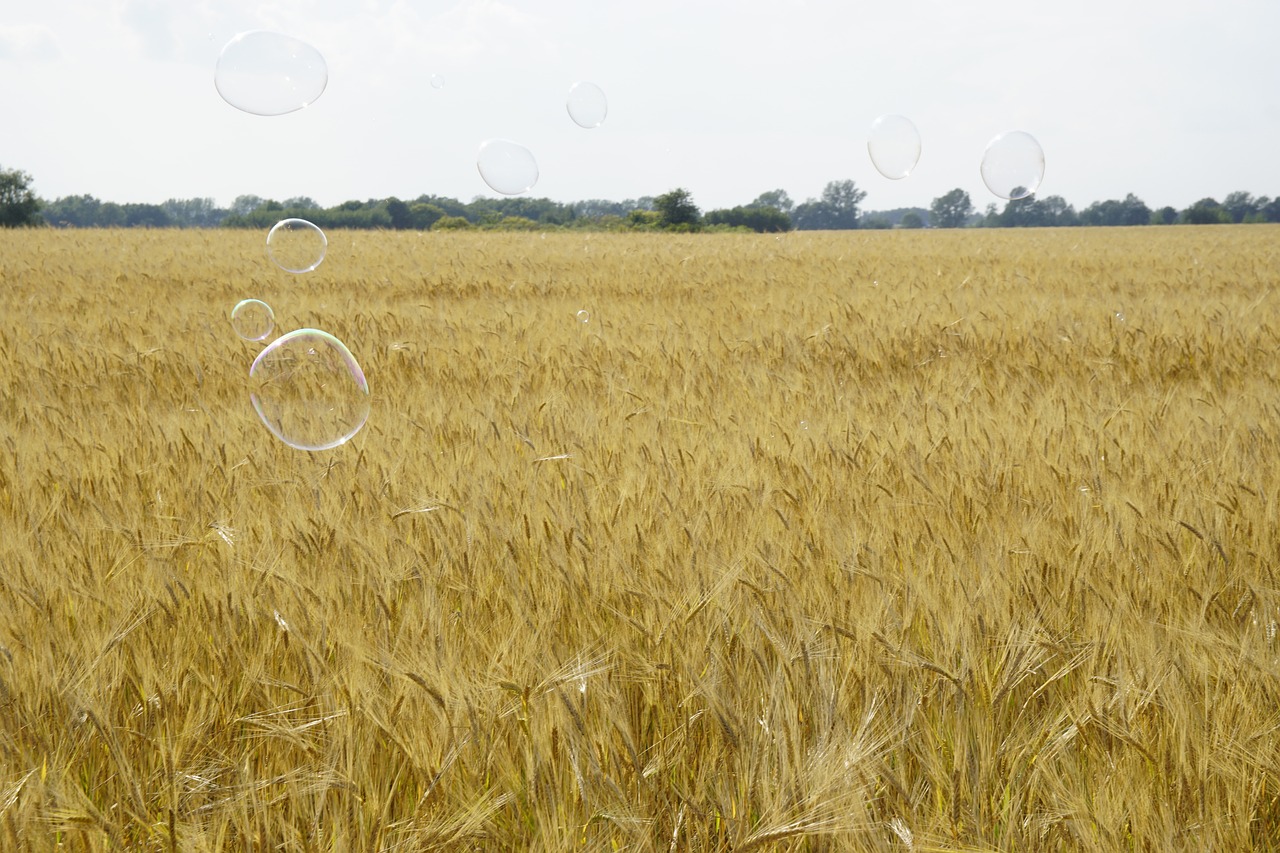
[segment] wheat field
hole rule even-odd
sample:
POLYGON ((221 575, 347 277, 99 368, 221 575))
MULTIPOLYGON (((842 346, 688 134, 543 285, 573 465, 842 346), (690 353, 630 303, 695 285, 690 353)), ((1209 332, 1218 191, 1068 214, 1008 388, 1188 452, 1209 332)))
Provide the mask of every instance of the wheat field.
POLYGON ((0 847, 9 850, 634 850, 639 851, 1280 850, 1280 227, 1250 226, 760 235, 335 233, 319 270, 294 277, 270 266, 257 231, 0 231, 0 847), (365 429, 339 449, 305 454, 273 438, 249 406, 247 368, 260 348, 233 334, 227 311, 248 296, 272 305, 280 331, 315 326, 346 341, 368 375, 373 407, 365 429))

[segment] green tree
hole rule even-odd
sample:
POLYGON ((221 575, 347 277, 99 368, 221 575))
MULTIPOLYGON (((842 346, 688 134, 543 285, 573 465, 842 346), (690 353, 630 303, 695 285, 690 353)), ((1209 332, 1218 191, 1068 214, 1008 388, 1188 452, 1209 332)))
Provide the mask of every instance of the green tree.
POLYGON ((766 207, 775 209, 783 213, 790 213, 794 208, 794 202, 786 191, 782 189, 777 189, 762 193, 748 206, 753 207, 766 207))
POLYGON ((701 212, 693 201, 691 193, 683 188, 677 188, 654 199, 654 205, 659 214, 659 226, 665 228, 679 228, 692 229, 697 227, 701 219, 701 212))
POLYGON ((1182 212, 1181 217, 1182 222, 1186 224, 1213 224, 1231 222, 1230 215, 1224 210, 1219 202, 1212 198, 1203 198, 1182 212))
POLYGON ((391 197, 385 201, 385 209, 390 218, 392 229, 405 230, 412 227, 412 213, 409 205, 396 197, 391 197))
POLYGON ((7 170, 0 167, 0 227, 10 228, 42 225, 46 223, 40 215, 41 203, 31 188, 31 175, 19 170, 7 170))
POLYGON ((1171 206, 1165 206, 1152 213, 1152 224, 1161 224, 1168 225, 1176 223, 1178 216, 1178 211, 1171 206))
POLYGON ((920 215, 913 210, 903 215, 899 224, 902 229, 920 229, 924 227, 924 221, 920 215))
POLYGON ((709 211, 704 218, 705 224, 709 226, 720 225, 732 227, 745 227, 759 233, 784 232, 791 230, 791 220, 783 211, 771 206, 754 205, 742 206, 726 209, 709 211))
POLYGON ((933 227, 940 228, 957 228, 964 227, 968 219, 972 215, 974 208, 969 194, 962 189, 956 188, 941 196, 934 199, 930 207, 930 221, 933 227))
POLYGON ((796 207, 792 218, 796 228, 802 230, 837 230, 859 228, 859 207, 866 195, 865 191, 858 189, 852 180, 830 181, 824 189, 820 199, 810 199, 796 207))
POLYGON ((1258 201, 1249 192, 1237 191, 1228 194, 1221 205, 1233 223, 1241 223, 1259 211, 1258 201))

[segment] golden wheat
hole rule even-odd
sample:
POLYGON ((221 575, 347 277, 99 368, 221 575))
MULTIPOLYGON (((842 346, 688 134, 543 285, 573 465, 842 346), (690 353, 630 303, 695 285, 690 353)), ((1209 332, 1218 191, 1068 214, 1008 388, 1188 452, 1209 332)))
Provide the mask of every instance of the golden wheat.
POLYGON ((319 271, 291 277, 268 264, 259 233, 0 231, 0 843, 7 849, 572 850, 1280 849, 1280 405, 1280 229, 1245 227, 730 235, 336 233, 319 271), (369 425, 343 448, 309 455, 276 442, 249 407, 247 369, 258 348, 234 336, 226 312, 246 296, 271 303, 281 330, 312 326, 337 334, 362 362, 374 395, 369 425))

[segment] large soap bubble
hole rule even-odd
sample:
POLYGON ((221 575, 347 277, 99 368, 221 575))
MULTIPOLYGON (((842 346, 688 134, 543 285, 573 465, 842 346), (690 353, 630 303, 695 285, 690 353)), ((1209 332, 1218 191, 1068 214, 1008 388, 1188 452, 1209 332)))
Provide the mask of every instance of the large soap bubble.
POLYGON ((1043 179, 1045 168, 1045 159, 1043 150, 1036 139, 1025 131, 1008 131, 993 138, 986 148, 981 164, 981 175, 987 187, 998 197, 1011 200, 1025 198, 1033 194, 1043 179))
POLYGON ((231 312, 231 322, 234 330, 242 339, 255 342, 265 340, 274 329, 274 313, 268 304, 258 299, 244 299, 235 305, 231 312))
POLYGON ((598 86, 589 82, 578 82, 571 87, 566 104, 567 110, 573 121, 581 127, 591 129, 602 125, 607 115, 607 101, 604 91, 598 86))
POLYGON ((252 31, 238 34, 224 46, 216 64, 214 81, 216 89, 226 102, 242 111, 261 116, 283 115, 306 107, 320 97, 327 85, 327 66, 323 57, 314 47, 298 39, 278 33, 265 31, 252 31))
POLYGON ((358 363, 348 348, 332 334, 315 329, 300 329, 281 336, 266 347, 250 367, 251 401, 261 420, 276 437, 291 447, 312 452, 340 446, 358 433, 368 418, 370 407, 368 383, 358 363))
POLYGON ((305 273, 316 269, 322 262, 327 251, 327 238, 318 226, 304 219, 290 218, 279 221, 269 232, 267 238, 267 251, 272 261, 283 270, 294 273, 305 273))
POLYGON ((510 195, 520 194, 532 188, 539 176, 537 162, 529 149, 513 141, 501 139, 490 139, 481 144, 477 158, 477 167, 486 184, 499 193, 510 195))
POLYGON ((918 163, 922 148, 920 134, 912 121, 902 115, 884 115, 874 120, 868 139, 868 153, 875 168, 885 177, 894 180, 906 178, 918 163))

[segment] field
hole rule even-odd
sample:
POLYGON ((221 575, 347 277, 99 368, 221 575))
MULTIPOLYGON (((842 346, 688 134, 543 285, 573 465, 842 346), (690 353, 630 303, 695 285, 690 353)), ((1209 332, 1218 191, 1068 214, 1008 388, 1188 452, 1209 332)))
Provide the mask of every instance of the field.
POLYGON ((335 233, 319 270, 293 277, 269 265, 260 232, 0 232, 0 848, 11 850, 638 850, 643 851, 1280 850, 1280 228, 1261 226, 759 235, 335 233), (306 454, 275 440, 249 406, 247 368, 259 349, 232 333, 227 311, 246 296, 270 302, 281 330, 318 326, 346 341, 368 375, 373 405, 367 426, 342 448, 306 454))

